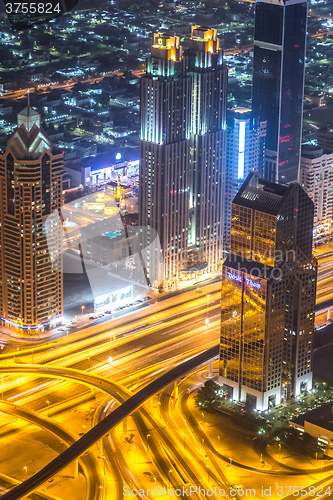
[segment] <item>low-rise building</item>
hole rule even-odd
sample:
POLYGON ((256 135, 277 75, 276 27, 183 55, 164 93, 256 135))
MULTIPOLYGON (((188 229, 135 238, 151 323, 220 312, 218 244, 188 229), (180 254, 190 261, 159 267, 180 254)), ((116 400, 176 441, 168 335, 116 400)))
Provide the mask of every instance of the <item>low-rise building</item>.
POLYGON ((321 128, 318 132, 318 144, 325 152, 329 152, 329 153, 333 152, 333 121, 329 121, 326 125, 326 127, 321 128))
POLYGON ((291 426, 314 437, 318 440, 318 444, 326 448, 325 453, 330 456, 333 456, 333 408, 332 403, 321 407, 309 412, 306 414, 292 419, 289 423, 291 426))
POLYGON ((315 207, 314 218, 314 227, 318 229, 318 226, 330 226, 332 222, 333 212, 333 152, 325 154, 322 148, 318 146, 306 144, 302 146, 300 168, 300 183, 314 203, 315 207))

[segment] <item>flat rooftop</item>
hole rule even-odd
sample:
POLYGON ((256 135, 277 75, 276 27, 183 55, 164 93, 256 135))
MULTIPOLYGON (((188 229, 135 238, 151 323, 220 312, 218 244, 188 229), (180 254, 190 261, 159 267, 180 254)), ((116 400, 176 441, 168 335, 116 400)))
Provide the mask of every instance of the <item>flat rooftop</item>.
POLYGON ((291 419, 291 422, 304 426, 304 422, 306 421, 319 426, 323 428, 333 432, 333 403, 331 402, 320 407, 310 411, 305 414, 301 415, 298 417, 291 419))

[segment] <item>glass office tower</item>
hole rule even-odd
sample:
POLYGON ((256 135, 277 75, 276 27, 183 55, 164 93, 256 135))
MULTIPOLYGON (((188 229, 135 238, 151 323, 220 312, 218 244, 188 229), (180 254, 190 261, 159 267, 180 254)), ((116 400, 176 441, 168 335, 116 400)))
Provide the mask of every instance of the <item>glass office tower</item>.
POLYGON ((291 0, 261 0, 256 2, 255 12, 253 83, 252 108, 263 120, 267 120, 266 157, 265 164, 265 179, 272 181, 277 180, 284 183, 297 181, 299 168, 302 131, 302 124, 307 23, 307 3, 303 1, 291 0))
POLYGON ((261 410, 277 404, 312 388, 312 352, 315 310, 317 262, 312 255, 312 236, 314 211, 313 202, 298 184, 283 185, 263 180, 257 173, 250 173, 232 203, 231 228, 231 251, 223 266, 222 279, 220 361, 219 379, 233 399, 245 401, 251 406, 261 410))

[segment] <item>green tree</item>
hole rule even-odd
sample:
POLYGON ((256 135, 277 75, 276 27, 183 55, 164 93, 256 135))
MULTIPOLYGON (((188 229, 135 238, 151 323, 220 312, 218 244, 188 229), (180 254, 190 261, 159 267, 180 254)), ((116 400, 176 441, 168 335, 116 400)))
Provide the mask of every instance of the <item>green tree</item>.
POLYGON ((220 388, 219 384, 218 384, 212 380, 207 380, 202 388, 199 389, 195 398, 196 403, 198 406, 202 406, 206 407, 212 405, 219 397, 218 392, 220 388))

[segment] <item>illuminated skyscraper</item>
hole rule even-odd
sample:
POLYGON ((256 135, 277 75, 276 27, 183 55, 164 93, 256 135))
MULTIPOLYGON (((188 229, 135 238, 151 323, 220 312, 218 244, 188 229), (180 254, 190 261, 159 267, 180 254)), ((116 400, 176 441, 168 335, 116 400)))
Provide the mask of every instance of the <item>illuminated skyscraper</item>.
POLYGON ((255 173, 250 173, 232 203, 231 228, 231 252, 223 266, 222 285, 222 303, 219 381, 228 389, 234 399, 245 401, 258 409, 264 409, 312 388, 312 352, 315 311, 317 264, 312 255, 313 203, 303 189, 296 183, 286 185, 271 183, 262 179, 255 173))
POLYGON ((297 181, 298 177, 302 131, 304 83, 307 19, 307 2, 300 0, 256 0, 255 11, 253 82, 252 109, 263 119, 267 121, 267 128, 265 174, 267 180, 287 183, 297 181))
POLYGON ((185 63, 179 37, 164 33, 155 33, 151 54, 148 59, 146 75, 141 78, 141 131, 140 154, 139 207, 139 225, 146 228, 144 246, 152 244, 151 239, 155 237, 156 231, 159 236, 162 252, 155 252, 148 256, 146 271, 147 281, 153 286, 162 281, 166 286, 176 284, 180 278, 180 274, 187 262, 189 215, 189 201, 190 181, 189 177, 190 147, 191 77, 186 75, 185 63), (163 277, 159 276, 160 263, 164 264, 163 277))
POLYGON ((61 228, 56 225, 48 228, 48 238, 53 248, 48 248, 45 232, 45 220, 54 211, 60 208, 62 203, 62 191, 63 157, 62 153, 53 151, 52 144, 41 128, 40 115, 29 105, 18 114, 18 127, 8 142, 4 152, 0 156, 0 190, 1 194, 0 211, 1 230, 0 237, 1 258, 0 263, 0 316, 5 325, 33 332, 45 328, 61 317, 63 305, 62 274, 52 267, 50 260, 50 251, 58 267, 61 271, 61 228))
POLYGON ((187 57, 187 74, 191 76, 191 153, 190 176, 190 216, 189 239, 189 272, 193 269, 201 269, 205 268, 205 272, 214 272, 221 262, 223 249, 222 242, 223 226, 222 222, 223 206, 223 193, 222 180, 225 155, 226 104, 227 96, 227 69, 223 64, 223 52, 219 45, 217 30, 199 26, 192 26, 191 35, 186 53, 187 57))
MULTIPOLYGON (((140 225, 148 228, 148 244, 150 227, 156 230, 161 241, 164 269, 164 285, 169 286, 203 273, 216 271, 222 259, 222 232, 223 190, 222 183, 225 143, 227 70, 223 65, 223 54, 220 48, 216 30, 199 26, 193 26, 187 49, 183 52, 179 44, 179 37, 159 33, 155 34, 151 55, 148 59, 146 76, 142 78, 141 101, 140 192, 140 225)), ((161 255, 149 257, 147 276, 153 286, 161 255)))
POLYGON ((225 256, 228 251, 229 253, 230 245, 231 203, 242 184, 250 172, 259 172, 262 176, 264 164, 266 129, 267 122, 259 120, 251 110, 247 108, 240 107, 231 109, 228 115, 227 126, 227 143, 226 154, 225 177, 224 202, 224 222, 223 245, 225 256))

